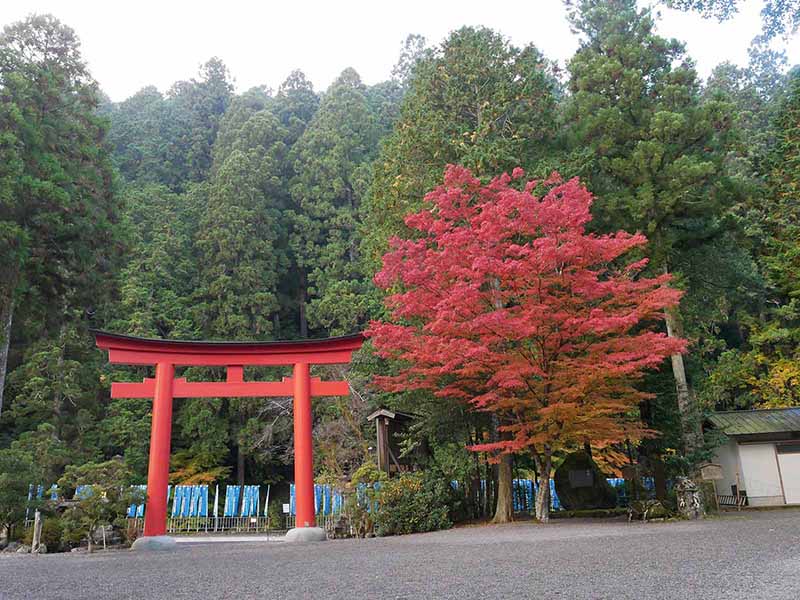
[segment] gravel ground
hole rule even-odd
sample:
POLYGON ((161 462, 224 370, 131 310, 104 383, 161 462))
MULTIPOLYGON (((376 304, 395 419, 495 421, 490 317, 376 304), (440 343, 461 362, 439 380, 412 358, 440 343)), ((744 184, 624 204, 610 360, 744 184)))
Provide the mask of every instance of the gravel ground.
POLYGON ((170 554, 147 554, 124 551, 40 556, 0 555, 0 598, 109 598, 238 598, 322 598, 326 600, 373 598, 408 599, 550 598, 579 599, 743 598, 800 599, 800 509, 763 512, 735 513, 697 523, 684 522, 647 524, 590 520, 555 521, 546 527, 527 522, 501 526, 480 526, 402 537, 290 545, 281 543, 181 544, 170 554))

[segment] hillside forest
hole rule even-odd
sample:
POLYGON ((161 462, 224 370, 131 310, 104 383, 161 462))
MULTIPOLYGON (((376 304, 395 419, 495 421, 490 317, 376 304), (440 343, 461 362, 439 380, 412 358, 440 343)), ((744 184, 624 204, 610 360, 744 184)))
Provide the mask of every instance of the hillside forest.
MULTIPOLYGON (((153 376, 146 369, 112 366, 94 346, 90 328, 153 338, 229 340, 284 340, 335 336, 361 331, 390 316, 384 298, 397 289, 375 283, 392 238, 409 240, 420 234, 404 218, 426 206, 425 196, 443 183, 447 165, 461 165, 483 184, 521 167, 527 179, 578 181, 592 193, 590 233, 639 232, 648 239, 630 250, 650 279, 670 275, 670 285, 682 292, 679 304, 665 308, 657 330, 688 341, 684 353, 668 356, 634 385, 641 398, 626 414, 646 433, 621 442, 586 433, 582 443, 609 474, 632 461, 674 476, 708 457, 716 441, 701 428, 708 411, 800 405, 800 71, 766 43, 752 45, 747 66, 721 63, 703 80, 681 41, 659 36, 655 14, 629 0, 581 0, 566 7, 581 47, 563 67, 531 45, 516 47, 497 30, 463 26, 440 41, 409 35, 387 81, 367 86, 353 68, 345 68, 326 90, 316 90, 300 69, 289 74, 277 90, 262 86, 235 93, 233 75, 219 58, 211 57, 192 75, 163 92, 148 86, 121 102, 111 102, 86 68, 77 33, 50 15, 36 15, 5 27, 0 39, 0 448, 31 482, 56 483, 67 467, 122 457, 136 483, 146 481, 150 417, 149 401, 110 398, 110 382, 153 376)), ((401 365, 368 341, 349 367, 315 367, 315 376, 348 379, 351 396, 315 400, 315 467, 319 481, 343 481, 374 459, 374 425, 365 418, 380 406, 415 415, 402 446, 445 480, 505 479, 504 468, 535 473, 544 467, 524 447, 500 457, 468 448, 498 441, 493 415, 421 386, 377 386, 376 378, 397 376, 401 365)), ((293 477, 291 399, 188 399, 175 402, 170 476, 175 483, 257 483, 287 486, 293 477)), ((189 380, 222 379, 222 371, 195 368, 180 370, 189 380)), ((248 369, 247 378, 267 380, 290 374, 279 368, 248 369)), ((580 443, 555 448, 548 470, 580 443)))

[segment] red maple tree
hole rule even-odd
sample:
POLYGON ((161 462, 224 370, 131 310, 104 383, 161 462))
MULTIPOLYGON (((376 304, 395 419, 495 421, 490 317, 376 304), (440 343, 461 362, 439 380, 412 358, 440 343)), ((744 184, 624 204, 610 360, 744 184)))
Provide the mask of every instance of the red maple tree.
POLYGON ((536 516, 545 521, 548 517, 551 459, 554 452, 579 447, 588 439, 598 448, 648 435, 638 416, 638 403, 648 396, 635 386, 647 370, 658 368, 667 356, 684 350, 685 343, 652 328, 663 319, 663 309, 678 304, 680 292, 668 287, 669 276, 647 277, 642 274, 647 259, 632 259, 625 256, 647 244, 644 235, 621 232, 603 236, 586 232, 593 196, 575 179, 563 183, 556 174, 540 184, 532 180, 523 186, 524 172, 519 168, 484 185, 465 168, 449 165, 442 185, 426 196, 427 207, 405 219, 415 239, 393 239, 375 281, 381 288, 393 292, 385 298, 390 317, 386 322, 372 321, 367 332, 380 356, 401 361, 399 374, 374 378, 383 390, 431 389, 437 396, 467 401, 474 409, 491 412, 499 417, 501 440, 473 446, 473 450, 490 452, 496 461, 503 454, 531 451, 539 476, 536 516))

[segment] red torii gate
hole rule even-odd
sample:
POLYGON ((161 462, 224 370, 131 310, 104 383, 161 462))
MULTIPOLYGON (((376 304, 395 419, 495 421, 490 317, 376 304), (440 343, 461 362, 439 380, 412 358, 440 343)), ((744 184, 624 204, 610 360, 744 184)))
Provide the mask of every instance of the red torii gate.
POLYGON ((98 349, 108 350, 109 363, 155 366, 155 378, 148 378, 140 383, 114 382, 111 388, 111 398, 153 398, 144 535, 135 545, 141 547, 162 547, 172 545, 166 535, 167 501, 173 398, 232 397, 294 397, 294 422, 296 526, 286 538, 301 540, 324 539, 324 532, 316 528, 314 500, 311 396, 348 396, 349 387, 346 381, 323 381, 309 375, 310 364, 342 364, 350 362, 352 353, 364 343, 362 334, 315 340, 252 342, 181 341, 142 338, 93 330, 98 349), (175 366, 226 366, 227 377, 225 382, 189 382, 184 378, 174 378, 175 366), (278 382, 245 381, 243 375, 244 366, 276 366, 293 365, 293 375, 278 382))

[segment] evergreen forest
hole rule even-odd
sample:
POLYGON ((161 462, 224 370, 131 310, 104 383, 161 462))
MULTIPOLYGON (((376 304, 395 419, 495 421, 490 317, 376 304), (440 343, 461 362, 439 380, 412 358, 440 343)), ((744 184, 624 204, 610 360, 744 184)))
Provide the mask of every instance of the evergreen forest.
MULTIPOLYGON (((367 330, 371 322, 387 318, 386 287, 374 283, 392 239, 417 236, 404 218, 425 206, 425 195, 441 185, 447 165, 461 165, 484 183, 520 167, 530 179, 578 178, 594 196, 588 228, 594 233, 642 232, 649 242, 633 251, 649 278, 668 274, 682 294, 679 305, 666 309, 658 330, 688 340, 685 353, 671 356, 635 385, 642 398, 631 414, 650 434, 612 445, 585 435, 584 444, 610 475, 630 461, 658 467, 669 476, 686 472, 710 456, 717 440, 702 429, 709 411, 800 406, 800 69, 766 42, 753 44, 746 67, 722 62, 704 80, 682 42, 658 35, 656 14, 631 0, 579 0, 566 7, 581 47, 563 66, 530 44, 519 48, 494 29, 464 26, 438 41, 410 35, 400 49, 390 79, 370 86, 348 65, 326 90, 315 89, 301 69, 291 72, 276 90, 264 86, 238 91, 226 63, 213 56, 164 92, 148 86, 121 102, 111 102, 85 65, 77 32, 50 15, 36 15, 6 26, 0 37, 0 453, 25 481, 50 485, 72 467, 122 457, 134 484, 146 482, 151 411, 149 400, 110 399, 110 383, 153 377, 147 369, 112 365, 94 345, 92 328, 151 338, 187 340, 289 340, 343 335, 367 330)), ((380 407, 415 415, 401 445, 444 481, 505 480, 504 468, 536 473, 544 467, 522 448, 496 465, 490 452, 472 452, 469 447, 498 440, 493 415, 419 386, 389 390, 374 384, 375 377, 396 375, 401 366, 367 341, 350 366, 315 367, 313 375, 350 382, 351 396, 314 400, 315 471, 319 482, 344 482, 374 462, 375 426, 365 418, 380 407)), ((260 483, 286 490, 292 479, 292 399, 200 399, 176 400, 173 418, 171 479, 172 483, 260 483)), ((223 380, 224 370, 185 368, 179 374, 192 380, 223 380)), ((288 368, 252 368, 246 377, 270 381, 290 374, 288 368)), ((555 466, 571 448, 553 452, 555 466)))

